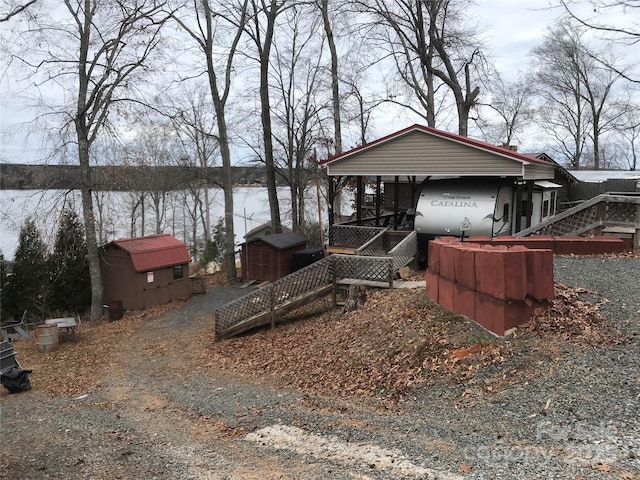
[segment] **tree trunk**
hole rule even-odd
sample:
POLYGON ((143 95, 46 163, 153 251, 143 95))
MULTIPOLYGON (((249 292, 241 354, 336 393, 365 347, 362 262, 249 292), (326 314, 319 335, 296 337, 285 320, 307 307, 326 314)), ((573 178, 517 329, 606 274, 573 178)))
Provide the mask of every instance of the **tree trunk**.
POLYGON ((86 127, 82 122, 80 118, 76 118, 76 128, 78 143, 78 154, 81 173, 81 192, 83 216, 87 246, 87 252, 91 283, 91 307, 90 316, 91 320, 99 320, 102 316, 103 294, 103 289, 100 268, 98 246, 96 234, 95 221, 92 198, 92 185, 89 161, 89 142, 84 134, 86 127))
POLYGON ((270 207, 270 213, 272 226, 274 233, 281 233, 282 231, 279 202, 277 195, 276 174, 273 150, 273 144, 271 120, 271 114, 269 90, 269 79, 268 77, 270 53, 273 37, 278 6, 276 0, 271 0, 269 10, 265 12, 267 16, 267 28, 265 34, 264 43, 261 47, 260 58, 260 84, 261 116, 265 156, 267 189, 270 207))

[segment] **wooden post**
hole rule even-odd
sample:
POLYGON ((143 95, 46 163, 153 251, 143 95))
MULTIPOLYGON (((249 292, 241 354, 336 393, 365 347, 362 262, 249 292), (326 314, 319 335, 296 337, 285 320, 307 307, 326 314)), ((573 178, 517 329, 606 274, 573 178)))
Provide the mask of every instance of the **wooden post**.
POLYGON ((276 319, 275 304, 275 288, 272 287, 274 286, 269 286, 270 310, 271 329, 275 328, 276 319))
POLYGON ((332 293, 333 301, 333 306, 336 307, 337 305, 337 288, 336 268, 335 264, 336 262, 338 257, 334 255, 333 255, 328 258, 331 258, 331 263, 330 267, 331 271, 333 287, 332 293))
POLYGON ((330 228, 334 223, 334 211, 335 189, 335 181, 333 176, 328 176, 328 223, 330 228))
POLYGON ((359 227, 362 223, 362 209, 363 187, 363 177, 360 175, 357 176, 356 191, 356 219, 357 221, 356 223, 359 227))
POLYGON ((515 216, 515 233, 522 231, 521 224, 522 216, 524 212, 522 210, 522 185, 519 181, 516 184, 516 194, 514 210, 515 216))
POLYGON ((533 204, 533 196, 534 180, 527 180, 527 202, 528 206, 526 214, 526 228, 531 227, 532 218, 533 204))
MULTIPOLYGON (((636 209, 636 219, 635 232, 633 238, 633 246, 634 250, 640 250, 640 204, 637 204, 636 209)), ((640 187, 640 182, 637 183, 638 187, 640 187)))
POLYGON ((394 183, 394 230, 398 230, 398 214, 399 192, 399 176, 395 176, 394 183))
POLYGON ((378 227, 380 226, 381 204, 381 176, 377 176, 376 179, 376 217, 375 226, 378 227))

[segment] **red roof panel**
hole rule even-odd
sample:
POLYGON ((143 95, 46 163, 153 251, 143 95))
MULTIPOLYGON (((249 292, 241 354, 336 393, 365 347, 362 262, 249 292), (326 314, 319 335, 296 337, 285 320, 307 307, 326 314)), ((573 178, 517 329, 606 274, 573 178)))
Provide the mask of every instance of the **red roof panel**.
POLYGON ((114 240, 108 245, 114 245, 130 254, 134 268, 139 272, 148 271, 159 268, 188 263, 192 260, 186 246, 183 242, 168 234, 160 234, 151 236, 114 240))

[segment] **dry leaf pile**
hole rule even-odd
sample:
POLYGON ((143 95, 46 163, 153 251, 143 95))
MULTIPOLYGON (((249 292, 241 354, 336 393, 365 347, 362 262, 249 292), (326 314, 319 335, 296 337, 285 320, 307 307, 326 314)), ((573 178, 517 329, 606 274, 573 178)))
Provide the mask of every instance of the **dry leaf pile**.
POLYGON ((621 333, 610 329, 607 321, 599 312, 600 306, 608 301, 588 289, 571 287, 556 282, 555 287, 555 297, 547 308, 541 311, 523 327, 530 331, 539 334, 552 334, 564 339, 569 339, 586 345, 595 346, 614 343, 622 341, 621 333))
POLYGON ((598 314, 599 302, 587 301, 595 296, 586 290, 557 285, 556 298, 548 307, 506 339, 493 337, 468 319, 448 312, 432 302, 422 289, 369 292, 363 308, 342 315, 339 308, 332 308, 329 296, 291 313, 274 329, 259 329, 241 336, 215 343, 210 323, 194 319, 192 326, 181 331, 184 341, 190 345, 187 356, 176 347, 174 337, 141 327, 145 319, 154 317, 180 306, 180 301, 149 309, 114 322, 85 322, 79 328, 79 342, 63 341, 55 352, 39 353, 36 342, 16 341, 16 351, 23 367, 33 370, 32 381, 40 389, 59 396, 75 397, 101 387, 103 379, 115 374, 127 376, 127 365, 143 365, 154 358, 163 358, 164 363, 180 359, 179 365, 187 371, 242 376, 310 393, 347 397, 376 397, 392 403, 417 386, 438 383, 465 383, 491 393, 544 370, 529 366, 560 357, 571 350, 566 345, 583 344, 605 346, 621 339, 609 331, 608 322, 598 314), (516 352, 520 362, 506 364, 516 352))
POLYGON ((291 314, 290 318, 299 320, 272 330, 258 330, 241 337, 211 344, 212 364, 225 370, 249 376, 274 379, 277 383, 307 392, 349 397, 356 396, 381 397, 393 402, 416 386, 439 382, 481 384, 485 392, 496 392, 506 385, 539 374, 546 369, 537 366, 543 359, 556 359, 567 353, 573 345, 605 346, 620 341, 620 334, 609 332, 608 323, 597 311, 604 298, 593 304, 583 297, 594 297, 590 291, 558 284, 556 299, 531 320, 520 327, 514 337, 506 339, 492 337, 469 320, 446 311, 430 301, 422 289, 371 292, 363 308, 343 315, 337 309, 329 313, 330 301, 326 299, 291 314), (516 352, 521 359, 516 368, 512 365, 502 371, 499 366, 516 352), (498 366, 480 380, 475 380, 476 375, 485 372, 489 366, 498 366))
MULTIPOLYGON (((378 396, 393 400, 416 386, 477 369, 483 365, 502 361, 502 346, 469 320, 446 311, 429 300, 424 291, 420 289, 371 292, 363 308, 341 316, 335 311, 318 315, 304 321, 278 327, 274 330, 264 330, 212 345, 212 352, 216 359, 216 364, 225 369, 257 376, 269 375, 285 386, 291 386, 303 391, 342 396, 378 396)), ((313 307, 319 312, 330 308, 329 300, 324 300, 313 307)))

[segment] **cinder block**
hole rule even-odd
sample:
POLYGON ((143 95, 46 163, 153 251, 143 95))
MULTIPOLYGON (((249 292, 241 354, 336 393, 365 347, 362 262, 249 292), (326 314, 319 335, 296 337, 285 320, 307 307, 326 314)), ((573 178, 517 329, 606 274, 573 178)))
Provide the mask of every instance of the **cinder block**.
POLYGON ((454 252, 455 282, 460 284, 472 290, 476 290, 475 261, 475 252, 481 248, 476 244, 471 244, 468 246, 464 246, 460 245, 454 252))
POLYGON ((454 311, 459 314, 464 316, 475 321, 475 296, 476 292, 472 289, 470 289, 456 282, 454 285, 455 290, 454 305, 454 311))
POLYGON ((554 287, 553 258, 553 253, 549 250, 529 250, 526 252, 528 295, 534 299, 538 300, 551 299, 555 298, 554 287))
POLYGON ((440 276, 452 281, 455 281, 455 260, 457 245, 442 245, 440 252, 440 270, 439 274, 440 276))
POLYGON ((542 249, 545 248, 552 250, 554 249, 554 237, 538 235, 539 236, 519 237, 503 236, 494 238, 493 245, 500 245, 515 246, 519 245, 528 248, 542 249))
POLYGON ((533 308, 533 304, 530 300, 522 301, 510 301, 500 300, 484 294, 476 292, 475 299, 476 316, 475 321, 487 329, 500 336, 504 335, 505 331, 512 327, 520 325, 530 319, 533 308))
POLYGON ((461 240, 457 237, 453 236, 442 236, 437 239, 443 244, 459 243, 460 241, 461 240))
POLYGON ((524 300, 527 295, 528 287, 526 255, 527 255, 527 249, 522 247, 514 247, 503 254, 504 261, 506 288, 505 287, 506 299, 513 300, 524 300))
POLYGON ((429 240, 428 249, 428 269, 434 273, 439 275, 440 269, 440 251, 442 248, 442 243, 437 240, 429 240))
POLYGON ((506 287, 505 272, 502 264, 502 253, 484 248, 475 252, 475 265, 476 291, 498 298, 505 298, 506 294, 506 287))
POLYGON ((625 250, 625 242, 619 238, 611 236, 601 236, 587 239, 589 254, 598 254, 619 253, 625 250))
POLYGON ((443 277, 439 277, 438 286, 438 302, 442 307, 454 312, 454 306, 455 291, 454 282, 443 277))
POLYGON ((544 235, 533 235, 535 236, 523 237, 522 240, 526 241, 522 245, 528 248, 535 249, 548 249, 554 252, 555 246, 554 238, 552 236, 544 235))
POLYGON ((523 239, 519 237, 507 236, 500 236, 498 237, 494 237, 491 242, 491 244, 495 246, 498 245, 504 245, 508 246, 519 245, 523 239))
POLYGON ((577 236, 562 236, 560 237, 556 237, 554 241, 555 247, 555 253, 559 255, 566 255, 570 254, 579 255, 589 255, 589 247, 585 238, 577 236))
POLYGON ((483 244, 490 244, 492 239, 490 237, 486 236, 470 236, 466 238, 464 243, 470 242, 474 243, 483 244))
POLYGON ((496 247, 492 250, 476 251, 475 258, 476 290, 499 299, 523 300, 527 295, 528 286, 526 268, 526 249, 521 247, 509 250, 508 247, 496 247))
POLYGON ((427 294, 434 302, 439 303, 439 276, 427 269, 426 276, 426 290, 427 294))
POLYGON ((504 319, 504 332, 511 328, 516 327, 528 321, 534 314, 537 307, 542 303, 530 298, 526 298, 524 301, 518 302, 507 302, 507 314, 504 319))

